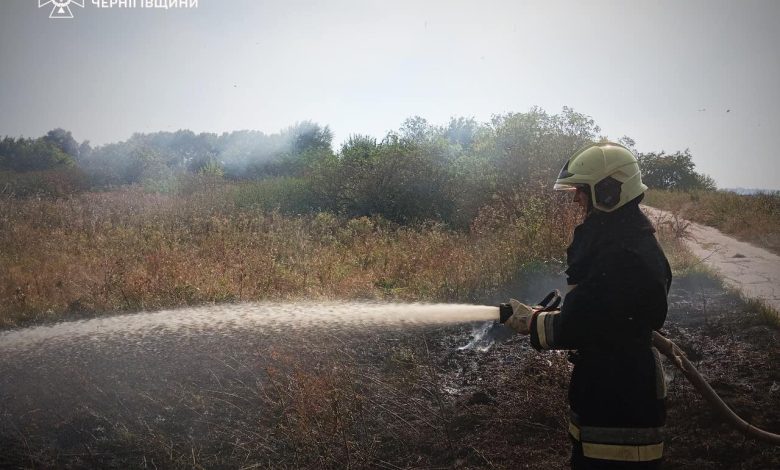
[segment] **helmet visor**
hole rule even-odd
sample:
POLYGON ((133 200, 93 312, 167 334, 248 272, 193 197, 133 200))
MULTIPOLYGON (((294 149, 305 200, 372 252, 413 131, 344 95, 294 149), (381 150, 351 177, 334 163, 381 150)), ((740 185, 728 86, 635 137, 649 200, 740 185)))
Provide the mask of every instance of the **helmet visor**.
POLYGON ((572 191, 572 192, 577 190, 580 189, 580 185, 565 183, 555 183, 554 187, 552 188, 556 191, 572 191))
POLYGON ((570 160, 565 163, 558 176, 557 180, 565 179, 576 175, 570 173, 568 169, 569 167, 570 160))
POLYGON ((554 190, 559 191, 575 191, 579 188, 577 184, 573 183, 564 182, 560 181, 575 176, 575 175, 568 171, 570 160, 565 163, 558 176, 557 180, 553 188, 554 190))

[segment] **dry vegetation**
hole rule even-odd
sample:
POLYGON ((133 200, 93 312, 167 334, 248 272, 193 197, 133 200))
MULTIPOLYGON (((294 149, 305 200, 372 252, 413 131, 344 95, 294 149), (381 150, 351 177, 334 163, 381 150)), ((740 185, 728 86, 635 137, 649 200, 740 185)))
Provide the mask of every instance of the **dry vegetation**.
POLYGON ((355 298, 466 301, 486 296, 530 265, 560 261, 576 218, 573 208, 549 195, 534 195, 508 202, 510 210, 484 209, 467 232, 455 231, 435 222, 403 227, 378 218, 343 219, 328 213, 293 216, 241 207, 236 188, 223 184, 187 194, 171 195, 144 192, 141 188, 127 188, 111 192, 85 193, 67 198, 0 199, 0 278, 0 327, 58 318, 64 315, 92 315, 104 312, 149 310, 213 302, 301 298, 355 298))
MULTIPOLYGON (((67 318, 191 305, 259 300, 340 299, 484 302, 525 271, 562 267, 564 251, 578 218, 576 207, 536 188, 535 180, 549 182, 560 166, 559 158, 600 134, 592 119, 565 108, 560 116, 536 110, 496 117, 487 125, 461 119, 439 129, 419 120, 407 120, 401 139, 354 138, 336 156, 327 129, 315 125, 294 137, 290 154, 270 155, 265 137, 237 133, 227 139, 184 131, 133 137, 153 146, 140 152, 131 141, 82 152, 78 168, 19 168, 0 177, 0 329, 67 318), (239 168, 215 162, 259 156, 264 155, 248 180, 222 180, 219 175, 239 168), (346 217, 318 210, 325 207, 338 214, 381 213, 386 217, 346 217), (198 164, 179 148, 183 142, 203 156, 198 164), (232 138, 254 138, 251 148, 236 149, 232 138), (195 163, 184 176, 171 171, 195 163), (81 192, 110 186, 107 192, 81 192), (450 223, 418 222, 432 218, 450 223)), ((216 325, 206 334, 161 329, 131 340, 110 335, 36 345, 27 356, 16 350, 0 364, 0 468, 565 468, 568 458, 566 391, 571 367, 564 352, 537 353, 518 336, 485 351, 461 349, 479 325, 333 330, 297 327, 267 332, 216 325), (29 401, 13 410, 13 394, 29 401)), ((645 202, 674 211, 676 218, 658 224, 659 237, 677 275, 693 275, 688 287, 675 283, 667 331, 698 363, 740 413, 773 432, 779 430, 777 333, 751 305, 725 293, 683 245, 687 227, 680 214, 778 250, 778 197, 747 198, 719 193, 690 194, 652 191, 645 202)), ((780 451, 722 428, 680 376, 673 378, 669 404, 668 468, 779 468, 780 451)), ((12 160, 25 166, 46 141, 9 141, 20 150, 12 160)), ((76 146, 69 133, 58 129, 48 136, 76 146)))
POLYGON ((657 215, 650 214, 649 218, 656 229, 657 237, 670 264, 675 277, 701 273, 717 278, 717 274, 713 271, 691 252, 684 242, 690 235, 689 230, 690 222, 683 218, 676 211, 669 214, 657 215))
MULTIPOLYGON (((563 468, 567 465, 566 392, 570 367, 564 353, 536 353, 518 336, 485 352, 456 350, 468 340, 472 324, 433 330, 407 329, 330 333, 319 331, 264 333, 250 330, 223 343, 210 343, 209 337, 185 338, 184 360, 169 365, 170 358, 183 355, 176 337, 153 337, 128 355, 152 351, 143 363, 149 380, 132 380, 134 368, 97 372, 94 378, 125 376, 127 399, 118 403, 111 393, 91 402, 89 396, 101 384, 85 382, 82 407, 48 427, 35 424, 31 413, 19 427, 0 431, 0 466, 82 468, 88 467, 185 468, 563 468)), ((0 274, 1 319, 4 326, 63 316, 253 299, 338 298, 469 301, 491 294, 522 270, 559 262, 577 217, 572 206, 539 193, 484 209, 466 233, 430 223, 405 228, 377 218, 342 219, 332 214, 286 216, 241 205, 232 186, 220 185, 181 195, 152 194, 136 188, 57 199, 0 199, 0 260, 6 268, 0 274)), ((776 449, 756 442, 744 442, 735 432, 717 427, 712 415, 684 382, 677 380, 670 396, 668 468, 774 468, 780 459, 776 449)), ((737 359, 721 367, 711 359, 706 364, 719 375, 718 390, 740 398, 738 410, 769 430, 777 430, 776 396, 766 392, 779 377, 768 365, 777 361, 776 332, 749 309, 738 320, 752 322, 737 346, 763 376, 731 378, 741 367, 737 359)), ((705 277, 706 290, 697 287, 675 293, 670 325, 671 336, 695 356, 697 350, 725 353, 714 338, 740 330, 731 312, 746 308, 736 297, 726 297, 705 277), (699 307, 698 296, 710 300, 699 307)), ((684 224, 658 223, 660 239, 678 275, 705 269, 683 246, 684 224)), ((95 343, 91 361, 111 367, 115 345, 95 343)))
MULTIPOLYGON (((339 335, 305 332, 279 338, 230 338, 243 346, 227 352, 229 345, 211 353, 209 362, 193 361, 200 367, 185 367, 172 377, 163 366, 154 372, 166 378, 164 385, 134 384, 137 394, 117 403, 110 394, 96 402, 86 397, 79 409, 46 427, 38 424, 42 414, 34 414, 11 433, 0 428, 0 467, 83 468, 437 468, 514 467, 513 462, 526 461, 525 468, 559 468, 567 455, 565 393, 569 369, 565 355, 541 356, 531 350, 527 342, 518 337, 488 353, 455 349, 464 343, 471 325, 434 329, 359 330, 339 335), (511 361, 511 375, 505 372, 506 362, 511 361), (545 399, 532 406, 537 396, 545 399)), ((157 354, 170 354, 170 340, 157 354)), ((198 352, 202 343, 188 343, 198 352)))
MULTIPOLYGON (((396 328, 377 330, 283 332, 271 338, 252 330, 211 348, 207 339, 186 339, 187 353, 174 367, 164 365, 175 354, 177 337, 152 338, 128 355, 151 369, 148 383, 129 382, 132 391, 121 395, 86 393, 82 406, 46 427, 39 424, 42 413, 32 413, 16 432, 0 432, 0 467, 63 468, 518 468, 534 469, 567 468, 568 452, 566 391, 571 367, 564 352, 539 353, 531 349, 526 338, 517 336, 486 351, 456 349, 467 341, 473 324, 434 329, 396 328), (150 357, 138 353, 155 345, 150 357)), ((759 315, 707 277, 689 277, 672 296, 672 310, 666 331, 706 373, 719 393, 741 414, 757 425, 776 432, 780 423, 776 383, 780 378, 774 364, 778 359, 777 330, 764 324, 759 315)), ((670 387, 666 469, 769 469, 780 465, 780 448, 749 439, 724 424, 669 363, 670 387)), ((115 348, 97 343, 91 347, 97 357, 115 348)), ((117 374, 122 384, 135 375, 117 374)), ((84 385, 85 390, 99 388, 101 383, 84 385)))
POLYGON ((714 227, 737 238, 769 249, 780 255, 780 193, 751 195, 740 195, 730 192, 716 191, 685 192, 652 190, 647 193, 645 201, 648 205, 673 212, 684 218, 706 225, 714 227))

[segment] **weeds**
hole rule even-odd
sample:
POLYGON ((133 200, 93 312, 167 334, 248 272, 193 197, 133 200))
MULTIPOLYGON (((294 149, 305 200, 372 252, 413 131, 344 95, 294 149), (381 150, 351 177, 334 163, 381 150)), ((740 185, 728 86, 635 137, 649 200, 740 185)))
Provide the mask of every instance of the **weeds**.
POLYGON ((487 207, 468 232, 456 231, 434 222, 403 227, 380 218, 345 219, 329 213, 288 217, 275 212, 237 206, 232 186, 214 184, 188 194, 148 193, 137 187, 102 193, 85 193, 65 199, 0 199, 0 300, 0 325, 7 326, 57 318, 63 315, 94 315, 103 312, 149 310, 197 304, 269 299, 317 298, 472 301, 486 297, 528 265, 561 261, 574 215, 557 199, 539 196, 520 202, 511 218, 487 207))
MULTIPOLYGON (((272 209, 263 209, 236 197, 244 190, 217 181, 172 194, 147 192, 133 187, 104 193, 85 193, 65 199, 27 198, 0 198, 0 276, 0 327, 60 318, 64 315, 95 315, 104 312, 150 310, 199 304, 272 299, 369 299, 474 302, 489 297, 523 270, 553 264, 561 267, 572 230, 579 220, 578 210, 569 203, 545 193, 519 195, 482 208, 468 231, 455 231, 435 221, 404 227, 377 217, 348 219, 327 212, 287 217, 272 209)), ((659 237, 677 273, 705 269, 681 244, 688 226, 679 217, 668 221, 657 221, 659 237)))
POLYGON ((780 313, 769 305, 764 301, 760 299, 750 298, 746 297, 742 292, 736 289, 729 289, 734 294, 740 297, 745 306, 746 311, 756 312, 761 320, 766 324, 775 328, 780 328, 780 313))
MULTIPOLYGON (((452 352, 465 327, 436 331, 436 340, 404 332, 350 332, 349 343, 319 330, 289 337, 282 332, 264 338, 254 331, 231 351, 242 357, 230 357, 232 340, 215 350, 187 341, 188 352, 203 350, 204 358, 191 354, 192 364, 164 373, 169 352, 147 352, 148 370, 160 382, 126 379, 117 381, 139 387, 128 392, 132 399, 119 404, 109 395, 100 398, 111 413, 73 412, 81 421, 60 420, 58 425, 77 435, 76 448, 55 451, 45 442, 31 442, 23 435, 2 442, 11 466, 65 467, 69 466, 172 468, 318 468, 499 467, 558 468, 566 465, 566 390, 570 366, 563 353, 534 353, 523 339, 515 338, 484 353, 470 351, 452 352)), ((16 309, 32 317, 61 315, 68 311, 129 309, 264 298, 319 297, 469 300, 506 282, 523 266, 559 261, 577 215, 554 199, 518 200, 508 203, 511 210, 486 207, 466 234, 435 223, 405 228, 377 218, 344 219, 329 213, 297 217, 237 208, 228 189, 217 187, 187 195, 149 194, 135 188, 58 200, 0 201, 0 257, 6 269, 0 275, 6 325, 25 318, 12 316, 16 309)), ((704 270, 683 246, 685 232, 679 225, 659 223, 658 236, 677 271, 704 270)), ((84 358, 100 357, 99 349, 84 358)))
MULTIPOLYGON (((467 352, 452 354, 452 347, 463 332, 458 326, 434 330, 407 329, 372 331, 361 328, 343 339, 304 331, 288 337, 268 337, 256 342, 261 349, 225 348, 213 354, 207 367, 196 357, 189 366, 170 371, 156 369, 145 383, 137 384, 119 402, 112 392, 77 409, 64 410, 51 426, 41 428, 27 421, 20 424, 22 431, 4 448, 8 466, 124 468, 142 466, 164 468, 440 468, 484 466, 489 461, 503 468, 539 443, 540 456, 553 446, 559 453, 565 449, 565 388, 569 370, 564 354, 539 355, 517 344, 500 346, 486 355, 467 352), (502 358, 515 357, 521 367, 507 374, 502 358), (491 369, 474 369, 475 358, 481 362, 490 356, 491 369), (479 402, 471 398, 480 393, 493 398, 479 402)), ((9 436, 0 430, 0 442, 9 436)))
POLYGON ((678 211, 672 211, 670 215, 658 215, 650 218, 657 231, 657 237, 670 263, 674 275, 679 276, 700 273, 710 276, 714 275, 711 269, 706 266, 703 261, 697 257, 687 248, 685 241, 690 238, 689 228, 691 224, 682 217, 678 211))

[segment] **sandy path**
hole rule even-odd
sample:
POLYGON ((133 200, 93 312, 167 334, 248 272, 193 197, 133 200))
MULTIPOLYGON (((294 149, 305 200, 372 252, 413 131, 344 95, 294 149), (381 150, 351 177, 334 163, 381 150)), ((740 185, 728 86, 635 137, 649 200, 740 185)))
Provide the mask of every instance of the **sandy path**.
MULTIPOLYGON (((764 249, 728 236, 714 228, 686 221, 689 225, 688 230, 690 237, 685 241, 690 250, 707 265, 721 274, 727 284, 738 289, 748 298, 761 300, 780 313, 780 257, 764 249)), ((671 213, 658 209, 642 206, 654 222, 673 221, 671 213)))

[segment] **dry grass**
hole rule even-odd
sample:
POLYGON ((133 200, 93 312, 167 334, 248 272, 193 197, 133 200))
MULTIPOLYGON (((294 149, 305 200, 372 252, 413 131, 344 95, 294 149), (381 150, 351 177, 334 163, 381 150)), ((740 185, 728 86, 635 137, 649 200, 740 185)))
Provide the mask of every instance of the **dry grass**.
POLYGON ((167 383, 155 393, 143 393, 141 400, 125 400, 120 407, 111 399, 66 418, 44 431, 6 437, 8 466, 29 466, 45 468, 323 468, 512 468, 515 462, 526 459, 528 468, 557 468, 566 458, 566 388, 570 367, 563 354, 538 355, 518 336, 486 353, 456 350, 469 327, 460 326, 433 330, 358 330, 343 338, 313 334, 261 342, 266 345, 252 355, 238 357, 211 371, 192 370, 187 380, 167 383), (62 445, 47 446, 46 433, 68 437, 62 445), (509 374, 506 360, 517 363, 509 374))
MULTIPOLYGON (((428 465, 447 459, 449 415, 453 411, 444 405, 440 375, 423 341, 406 340, 401 344, 390 347, 382 360, 359 358, 353 346, 360 341, 354 338, 350 348, 343 349, 316 343, 297 344, 295 349, 277 344, 272 348, 262 371, 254 371, 243 380, 224 381, 212 390, 189 390, 181 397, 193 414, 191 421, 210 422, 206 430, 194 441, 171 441, 171 432, 151 424, 147 433, 135 432, 128 436, 134 445, 152 455, 166 467, 187 468, 198 465, 209 468, 242 463, 242 468, 364 468, 368 466, 411 464, 422 455, 426 455, 428 465), (228 414, 231 419, 215 419, 211 417, 228 414), (189 449, 198 449, 197 455, 192 454, 189 449), (309 348, 318 350, 316 357, 309 348)), ((375 337, 364 341, 378 341, 375 337)))
POLYGON ((456 232, 434 222, 414 227, 397 226, 380 219, 363 218, 343 220, 329 213, 293 217, 236 207, 229 185, 217 185, 185 195, 153 194, 136 187, 101 193, 87 193, 64 199, 0 199, 0 300, 0 327, 59 318, 64 314, 92 315, 104 312, 148 310, 214 302, 302 298, 372 298, 381 299, 471 301, 491 293, 528 265, 560 261, 576 218, 571 209, 555 198, 541 196, 518 199, 509 211, 484 210, 469 233, 456 232), (564 220, 564 226, 550 222, 564 220))
POLYGON ((657 231, 657 237, 668 259, 675 277, 698 273, 702 273, 714 277, 715 273, 690 251, 685 242, 690 236, 689 229, 690 223, 679 215, 679 211, 674 211, 668 216, 651 216, 650 218, 657 231))
MULTIPOLYGON (((239 348, 245 354, 210 370, 203 364, 182 371, 188 380, 172 381, 144 396, 144 411, 119 409, 115 415, 85 408, 81 421, 61 423, 76 438, 69 452, 55 452, 46 444, 22 439, 4 442, 10 464, 49 467, 240 468, 516 468, 561 468, 567 464, 566 389, 570 366, 562 353, 536 353, 519 336, 484 353, 455 350, 467 333, 468 325, 433 332, 357 331, 344 338, 317 331, 273 338, 255 338, 257 348, 239 348)), ((330 214, 294 217, 236 209, 226 186, 184 196, 154 195, 135 189, 84 195, 65 200, 0 200, 0 260, 7 268, 0 275, 0 293, 5 324, 89 309, 96 312, 251 299, 317 297, 466 300, 498 288, 524 266, 559 261, 577 218, 571 207, 546 198, 520 198, 501 208, 485 208, 468 233, 454 232, 436 224, 402 228, 377 219, 342 220, 330 214)), ((698 270, 701 265, 683 246, 684 225, 659 223, 658 235, 677 273, 698 270)), ((224 356, 212 351, 214 364, 224 356)))
POLYGON ((780 255, 780 193, 755 195, 740 195, 729 192, 695 192, 689 193, 668 191, 650 190, 644 202, 651 206, 674 212, 687 219, 716 228, 739 239, 767 248, 780 255))

